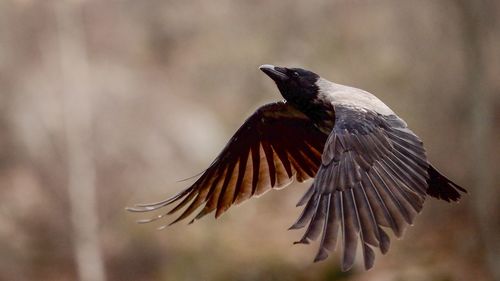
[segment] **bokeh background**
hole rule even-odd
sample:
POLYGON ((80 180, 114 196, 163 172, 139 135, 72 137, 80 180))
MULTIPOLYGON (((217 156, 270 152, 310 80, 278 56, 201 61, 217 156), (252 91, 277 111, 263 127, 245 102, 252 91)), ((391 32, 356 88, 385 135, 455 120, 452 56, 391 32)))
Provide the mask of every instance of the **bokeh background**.
POLYGON ((424 280, 500 280, 500 196, 498 164, 500 160, 500 2, 494 1, 442 0, 401 1, 397 0, 223 1, 146 1, 124 0, 106 1, 0 0, 0 280, 424 280), (159 232, 155 229, 173 218, 155 224, 137 225, 135 221, 155 214, 130 214, 123 209, 136 203, 157 201, 178 192, 193 181, 178 181, 197 174, 211 162, 235 130, 259 105, 282 98, 271 81, 257 69, 263 63, 306 67, 333 81, 366 89, 387 102, 425 142, 429 158, 448 176, 471 191, 459 204, 449 204, 431 199, 402 240, 393 239, 390 253, 378 256, 374 269, 365 273, 360 260, 349 273, 340 273, 338 253, 322 263, 312 264, 317 245, 292 245, 301 235, 301 231, 286 231, 302 210, 294 207, 307 185, 296 184, 235 207, 216 221, 210 216, 190 226, 183 222, 159 232))

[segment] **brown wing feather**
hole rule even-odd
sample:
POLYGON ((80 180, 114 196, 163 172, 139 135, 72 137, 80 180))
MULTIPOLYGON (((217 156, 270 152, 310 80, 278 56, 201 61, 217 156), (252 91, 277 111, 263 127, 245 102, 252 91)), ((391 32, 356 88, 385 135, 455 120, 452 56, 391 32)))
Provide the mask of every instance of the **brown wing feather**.
MULTIPOLYGON (((308 117, 285 102, 278 102, 265 105, 260 108, 251 116, 245 122, 237 131, 216 159, 194 184, 171 198, 154 204, 142 204, 128 210, 140 212, 155 210, 177 202, 177 204, 168 214, 173 213, 190 203, 184 211, 173 223, 181 220, 192 214, 200 206, 205 205, 193 220, 198 219, 211 212, 216 210, 216 218, 225 212, 231 205, 240 203, 256 195, 260 195, 273 188, 283 187, 293 181, 294 176, 299 182, 315 176, 321 162, 321 154, 327 135, 316 128, 313 123, 308 117)), ((162 215, 142 222, 147 222, 165 216, 162 215)))

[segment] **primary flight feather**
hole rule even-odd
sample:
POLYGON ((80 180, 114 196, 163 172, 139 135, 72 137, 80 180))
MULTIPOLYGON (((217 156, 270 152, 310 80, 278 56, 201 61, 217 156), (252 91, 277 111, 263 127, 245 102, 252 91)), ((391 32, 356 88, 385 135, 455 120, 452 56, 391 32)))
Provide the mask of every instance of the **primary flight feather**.
POLYGON ((458 201, 465 190, 445 177, 428 162, 422 142, 392 110, 375 96, 363 90, 331 82, 308 70, 263 65, 259 68, 275 82, 284 100, 262 106, 244 122, 218 156, 194 184, 172 197, 156 203, 136 205, 128 210, 138 212, 153 211, 174 203, 175 207, 165 214, 140 222, 151 222, 186 207, 174 223, 186 218, 202 206, 191 222, 213 211, 217 218, 231 206, 270 190, 284 187, 295 179, 300 182, 313 178, 313 182, 296 206, 304 206, 300 216, 290 229, 306 228, 304 235, 297 243, 306 243, 321 237, 319 248, 314 261, 324 260, 337 247, 342 250, 341 270, 349 270, 353 265, 357 247, 361 246, 366 270, 372 267, 375 255, 372 248, 379 248, 382 253, 388 252, 390 240, 384 229, 391 229, 397 237, 401 237, 407 227, 421 210, 427 195, 447 201, 458 201))

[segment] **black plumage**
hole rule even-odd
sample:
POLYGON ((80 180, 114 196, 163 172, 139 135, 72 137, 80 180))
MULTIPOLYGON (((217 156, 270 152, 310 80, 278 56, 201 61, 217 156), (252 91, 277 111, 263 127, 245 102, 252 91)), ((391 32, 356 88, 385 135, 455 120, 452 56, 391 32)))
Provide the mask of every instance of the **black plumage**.
POLYGON ((422 142, 395 113, 374 96, 362 90, 329 82, 311 71, 295 68, 284 68, 265 65, 260 69, 274 80, 285 100, 263 106, 245 121, 215 160, 194 184, 173 197, 157 203, 138 205, 128 210, 140 212, 157 210, 173 203, 178 204, 167 213, 142 222, 149 222, 176 212, 187 206, 174 223, 186 218, 202 206, 201 210, 191 222, 213 211, 217 218, 232 205, 261 194, 273 188, 280 188, 292 182, 294 178, 301 182, 314 177, 313 182, 296 206, 303 206, 303 211, 291 229, 307 227, 302 237, 297 243, 307 244, 312 240, 320 238, 319 249, 314 261, 325 260, 331 252, 338 248, 342 250, 342 270, 349 270, 354 263, 357 247, 361 246, 366 270, 373 266, 375 256, 373 248, 379 248, 383 254, 389 250, 390 239, 383 228, 389 228, 400 238, 422 208, 427 195, 448 201, 458 201, 465 190, 442 175, 428 161, 422 142))

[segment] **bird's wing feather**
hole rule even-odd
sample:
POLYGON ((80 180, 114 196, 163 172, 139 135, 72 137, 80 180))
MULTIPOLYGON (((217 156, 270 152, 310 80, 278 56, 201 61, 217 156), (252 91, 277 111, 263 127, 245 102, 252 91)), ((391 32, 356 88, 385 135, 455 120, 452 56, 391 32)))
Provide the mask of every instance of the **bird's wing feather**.
POLYGON ((335 125, 324 147, 321 166, 311 187, 300 201, 300 205, 305 204, 304 211, 292 228, 300 228, 308 225, 305 233, 299 243, 307 243, 321 235, 320 247, 315 260, 324 260, 330 251, 334 251, 338 240, 342 249, 342 270, 348 270, 353 264, 357 246, 360 240, 366 269, 372 268, 374 258, 374 253, 371 247, 379 247, 382 253, 388 252, 389 238, 381 227, 390 227, 399 238, 403 234, 404 229, 413 222, 414 218, 420 211, 426 195, 428 172, 428 164, 422 143, 418 137, 406 127, 406 123, 394 115, 386 116, 364 109, 342 106, 335 106, 335 125))
MULTIPOLYGON (((166 214, 171 214, 188 205, 184 211, 173 223, 186 218, 202 205, 204 206, 194 219, 198 219, 213 211, 217 212, 214 216, 218 217, 232 205, 246 200, 253 196, 258 196, 271 189, 283 187, 292 182, 294 177, 300 182, 313 177, 316 173, 321 163, 321 153, 328 135, 317 129, 308 117, 288 104, 282 101, 265 105, 261 107, 247 119, 230 140, 222 151, 209 167, 194 184, 172 197, 163 201, 151 204, 144 204, 128 210, 135 211, 149 211, 158 209, 177 202, 176 206, 166 214)), ((148 222, 163 217, 162 215, 142 222, 148 222)))

